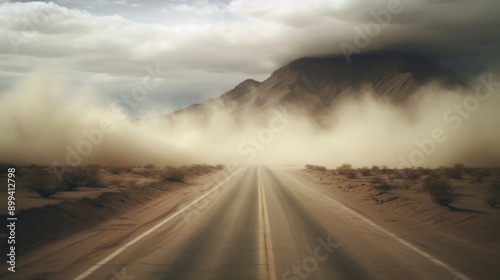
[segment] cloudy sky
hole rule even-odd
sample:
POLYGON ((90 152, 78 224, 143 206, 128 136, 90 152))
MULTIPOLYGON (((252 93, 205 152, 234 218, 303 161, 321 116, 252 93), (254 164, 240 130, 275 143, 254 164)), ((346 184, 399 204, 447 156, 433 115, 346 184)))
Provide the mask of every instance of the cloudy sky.
POLYGON ((0 1, 0 93, 36 69, 46 69, 67 85, 90 88, 104 104, 129 93, 154 71, 161 76, 161 82, 149 87, 146 100, 137 107, 135 114, 142 115, 152 112, 166 112, 219 95, 248 78, 263 80, 275 69, 294 59, 306 56, 343 55, 347 50, 365 53, 374 51, 389 50, 411 52, 432 58, 441 63, 455 68, 461 77, 465 78, 486 70, 498 70, 500 63, 500 6, 495 0, 395 0, 387 1, 365 0, 175 0, 168 1, 146 0, 98 0, 76 1, 64 0, 39 2, 31 1, 0 1), (360 33, 367 37, 361 41, 360 33))

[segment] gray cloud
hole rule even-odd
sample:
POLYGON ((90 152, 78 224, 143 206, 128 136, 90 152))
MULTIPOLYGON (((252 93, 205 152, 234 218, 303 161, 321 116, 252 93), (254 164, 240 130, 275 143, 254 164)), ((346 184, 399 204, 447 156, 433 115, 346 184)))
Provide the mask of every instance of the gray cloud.
POLYGON ((341 43, 356 47, 360 52, 385 51, 406 51, 419 53, 455 67, 465 76, 488 69, 498 70, 500 37, 495 35, 500 27, 499 6, 493 0, 463 1, 412 1, 408 0, 376 1, 357 0, 291 1, 240 0, 228 1, 195 0, 191 1, 68 1, 58 0, 58 4, 28 1, 8 1, 0 6, 0 78, 2 88, 7 88, 23 75, 40 67, 47 68, 66 81, 92 85, 107 100, 128 91, 146 75, 145 67, 158 65, 176 80, 168 79, 148 96, 151 104, 162 102, 166 108, 175 108, 216 96, 247 78, 263 80, 272 70, 298 57, 336 54, 343 55, 341 43), (379 29, 375 36, 369 36, 369 43, 360 47, 355 44, 360 30, 375 30, 379 29), (395 3, 399 12, 391 14, 387 24, 379 25, 380 17, 388 13, 388 3, 395 3))

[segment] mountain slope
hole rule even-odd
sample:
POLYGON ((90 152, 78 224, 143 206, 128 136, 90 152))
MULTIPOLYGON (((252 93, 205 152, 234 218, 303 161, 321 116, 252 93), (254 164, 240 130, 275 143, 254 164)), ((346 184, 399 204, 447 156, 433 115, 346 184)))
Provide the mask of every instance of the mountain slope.
POLYGON ((358 57, 349 64, 343 57, 311 58, 304 58, 296 60, 280 68, 272 73, 270 77, 261 83, 253 80, 246 80, 217 98, 211 99, 201 104, 193 105, 175 112, 174 115, 194 112, 202 115, 214 109, 213 106, 221 106, 236 113, 247 110, 256 111, 283 106, 293 106, 302 109, 311 114, 318 114, 324 109, 330 108, 342 99, 355 97, 370 90, 376 97, 386 99, 391 102, 400 103, 405 102, 421 87, 431 82, 435 82, 446 88, 460 87, 464 85, 458 80, 453 70, 433 63, 424 59, 407 55, 364 55, 358 57))

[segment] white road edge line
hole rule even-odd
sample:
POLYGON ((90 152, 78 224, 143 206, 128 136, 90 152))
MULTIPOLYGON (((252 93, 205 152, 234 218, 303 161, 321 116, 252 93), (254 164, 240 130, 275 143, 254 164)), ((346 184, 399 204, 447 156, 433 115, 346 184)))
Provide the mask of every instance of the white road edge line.
POLYGON ((416 252, 422 256, 426 258, 435 264, 441 267, 461 280, 471 280, 469 278, 450 266, 437 259, 431 255, 420 249, 411 244, 405 240, 388 231, 362 215, 345 206, 341 204, 341 208, 342 208, 355 215, 367 223, 376 228, 380 231, 388 235, 392 238, 396 240, 410 249, 416 252))
POLYGON ((188 205, 184 207, 180 210, 169 216, 148 230, 127 243, 109 255, 87 270, 75 278, 73 280, 83 280, 98 269, 107 263, 126 249, 156 230, 198 202, 204 198, 223 185, 234 176, 242 169, 241 168, 237 170, 232 174, 221 182, 216 184, 220 184, 219 185, 195 200, 188 205))
MULTIPOLYGON (((439 260, 422 250, 416 247, 405 240, 397 236, 389 231, 378 225, 371 220, 362 215, 330 197, 326 196, 315 190, 320 196, 332 202, 337 205, 337 207, 341 208, 361 219, 370 225, 376 228, 380 231, 388 235, 399 242, 422 256, 426 258, 435 264, 441 267, 461 280, 472 280, 466 276, 455 269, 439 260)), ((307 187, 306 185, 299 181, 295 180, 302 185, 307 187)))
POLYGON ((264 249, 260 251, 264 252, 266 265, 267 269, 267 280, 276 280, 277 275, 274 261, 274 257, 272 247, 272 241, 270 231, 270 225, 267 207, 264 189, 262 181, 260 165, 257 168, 257 176, 259 203, 259 227, 264 229, 263 235, 259 235, 259 239, 263 238, 263 241, 259 240, 259 242, 263 242, 264 249))

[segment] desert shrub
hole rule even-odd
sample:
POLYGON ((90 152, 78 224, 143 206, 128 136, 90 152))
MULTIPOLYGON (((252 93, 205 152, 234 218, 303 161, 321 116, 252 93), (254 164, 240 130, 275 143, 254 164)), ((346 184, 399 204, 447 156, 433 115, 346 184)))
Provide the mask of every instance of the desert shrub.
POLYGON ((201 175, 208 174, 217 170, 220 170, 215 166, 213 166, 205 164, 191 164, 193 165, 189 165, 180 167, 180 169, 186 173, 186 174, 201 175))
POLYGON ((86 172, 81 168, 74 168, 62 174, 62 180, 60 183, 61 187, 62 187, 68 190, 73 190, 78 186, 82 184, 87 178, 87 172, 86 172))
POLYGON ((465 170, 465 168, 463 164, 455 164, 453 167, 449 168, 446 169, 446 174, 451 177, 457 179, 461 179, 463 174, 465 170))
POLYGON ((377 175, 379 176, 375 176, 370 179, 370 182, 373 184, 382 184, 386 183, 387 179, 383 176, 377 175))
POLYGON ((481 183, 485 180, 484 179, 489 177, 490 175, 491 177, 491 171, 486 169, 477 169, 473 174, 473 182, 481 183))
POLYGON ((374 171, 379 171, 380 169, 380 167, 376 165, 372 165, 371 169, 374 171))
POLYGON ((393 188, 394 187, 390 184, 385 176, 381 176, 379 175, 371 178, 370 181, 373 185, 373 188, 380 190, 389 190, 393 188))
POLYGON ((342 172, 342 176, 343 175, 350 179, 353 179, 357 177, 357 171, 353 169, 348 169, 350 170, 346 170, 342 172))
POLYGON ((306 164, 305 167, 306 170, 320 171, 323 172, 327 170, 326 167, 322 166, 314 165, 310 164, 306 164))
POLYGON ((118 166, 110 166, 107 168, 110 173, 113 174, 118 174, 122 172, 122 168, 118 166))
POLYGON ((357 171, 353 169, 352 170, 352 165, 348 164, 342 164, 341 166, 337 167, 337 170, 338 174, 346 176, 348 178, 352 179, 356 178, 357 174, 357 171))
POLYGON ((390 171, 387 166, 384 165, 380 167, 380 173, 383 174, 389 174, 390 172, 390 171))
POLYGON ((0 176, 8 173, 8 169, 11 168, 15 168, 16 170, 16 176, 19 168, 18 166, 14 166, 14 164, 2 162, 0 162, 0 176))
POLYGON ((499 203, 500 199, 500 183, 498 182, 493 182, 490 187, 489 191, 489 195, 486 201, 489 206, 491 207, 495 207, 499 203))
POLYGON ((455 193, 455 189, 452 185, 447 179, 430 176, 423 181, 422 189, 426 192, 432 197, 433 201, 443 206, 448 206, 452 204, 452 203, 456 201, 457 197, 455 193))
POLYGON ((145 164, 144 167, 146 169, 155 169, 155 165, 151 164, 145 164))
POLYGON ((84 186, 91 187, 102 187, 103 185, 101 177, 97 174, 89 174, 89 175, 82 185, 84 186))
POLYGON ((419 167, 418 169, 421 176, 422 175, 433 175, 434 173, 432 169, 419 167))
POLYGON ((108 166, 107 170, 112 174, 128 173, 132 173, 133 169, 131 166, 108 166))
POLYGON ((98 187, 102 185, 101 179, 97 171, 95 171, 95 168, 89 167, 77 167, 66 170, 68 171, 62 174, 62 179, 60 183, 61 188, 66 189, 70 191, 74 190, 76 187, 81 186, 98 187))
POLYGON ((367 168, 362 168, 358 170, 360 171, 358 172, 360 172, 362 176, 370 176, 371 174, 371 170, 367 168))
POLYGON ((410 179, 415 180, 420 178, 420 174, 419 170, 412 168, 406 168, 401 170, 401 174, 404 179, 410 179))
POLYGON ((186 177, 186 173, 185 169, 178 168, 174 167, 166 167, 161 171, 160 176, 160 180, 161 178, 164 182, 165 181, 184 182, 186 177))
POLYGON ((42 197, 48 198, 59 192, 60 190, 56 181, 55 177, 50 175, 48 171, 41 169, 37 169, 27 181, 27 186, 31 191, 35 192, 42 197))
POLYGON ((336 168, 338 169, 336 170, 348 170, 352 169, 352 165, 351 164, 347 164, 345 163, 340 166, 336 168))
POLYGON ((83 167, 86 171, 93 173, 98 173, 100 171, 101 167, 99 165, 95 164, 89 164, 91 165, 87 165, 83 167))

